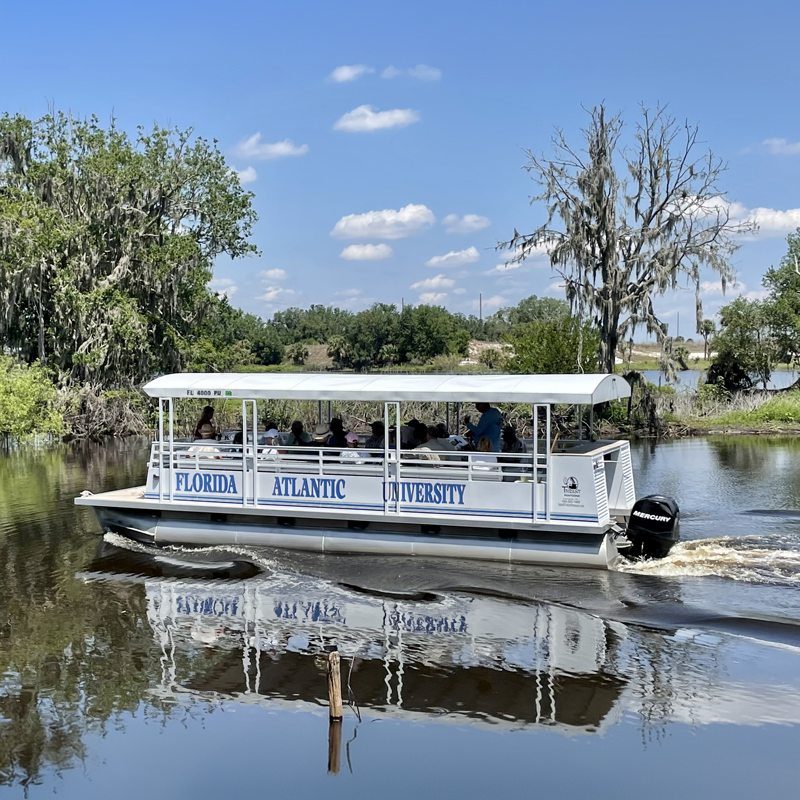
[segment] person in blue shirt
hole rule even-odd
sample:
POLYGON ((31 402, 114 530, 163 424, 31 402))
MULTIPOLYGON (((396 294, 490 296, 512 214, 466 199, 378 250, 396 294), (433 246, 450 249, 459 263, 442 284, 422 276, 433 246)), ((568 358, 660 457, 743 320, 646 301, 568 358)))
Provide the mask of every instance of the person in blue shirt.
POLYGON ((469 415, 464 418, 465 424, 468 429, 472 434, 474 443, 478 443, 483 436, 487 437, 491 442, 493 452, 500 452, 501 446, 502 416, 498 409, 491 407, 489 403, 475 403, 476 410, 480 412, 481 416, 477 424, 471 423, 469 415))

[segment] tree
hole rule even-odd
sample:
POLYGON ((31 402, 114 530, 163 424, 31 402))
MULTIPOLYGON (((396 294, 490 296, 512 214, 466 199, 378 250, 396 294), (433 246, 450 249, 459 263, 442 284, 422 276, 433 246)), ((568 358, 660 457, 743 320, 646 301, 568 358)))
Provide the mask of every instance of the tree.
POLYGON ((488 347, 481 351, 478 359, 479 363, 490 369, 494 369, 499 368, 504 359, 502 351, 493 347, 488 347))
POLYGON ((715 334, 715 326, 713 320, 709 319, 704 319, 700 324, 698 328, 698 333, 702 336, 704 343, 704 360, 708 360, 708 347, 709 339, 715 334))
POLYGON ((417 360, 424 363, 439 355, 443 355, 451 352, 451 344, 455 349, 463 345, 463 341, 456 341, 456 325, 454 317, 444 307, 421 304, 415 307, 407 305, 403 308, 399 321, 399 349, 403 360, 417 360))
POLYGON ((716 352, 707 376, 707 383, 721 383, 728 391, 751 388, 754 376, 766 387, 778 354, 778 348, 772 334, 770 325, 771 311, 768 302, 738 297, 719 311, 720 326, 713 339, 712 346, 716 352))
POLYGON ((540 298, 534 294, 518 302, 517 306, 499 309, 492 317, 496 320, 506 324, 509 328, 535 321, 556 321, 561 320, 569 316, 570 310, 568 304, 563 300, 555 298, 544 297, 540 298))
POLYGON ((347 342, 344 336, 338 334, 333 336, 328 340, 327 347, 327 355, 332 358, 333 362, 338 366, 344 365, 347 361, 349 351, 347 342))
POLYGON ((395 306, 376 302, 372 307, 355 315, 352 321, 347 337, 350 350, 348 365, 357 370, 364 370, 380 363, 379 355, 384 345, 397 345, 399 337, 399 315, 395 306))
POLYGON ((400 358, 397 346, 393 344, 384 344, 379 351, 377 358, 377 363, 381 366, 390 366, 399 363, 400 358))
POLYGON ((698 155, 698 127, 679 124, 660 107, 653 112, 643 107, 633 146, 627 150, 618 148, 623 125, 620 115, 609 117, 603 104, 589 112, 589 125, 583 132, 587 151, 573 149, 560 129, 553 135, 554 157, 549 159, 526 152, 530 160, 526 169, 543 189, 531 202, 545 202, 548 219, 530 234, 517 233, 500 246, 512 251, 514 263, 547 251, 552 266, 565 282, 566 297, 579 320, 591 317, 599 333, 598 358, 600 370, 613 373, 618 342, 641 324, 661 341, 668 331, 654 311, 653 298, 686 282, 695 288, 698 325, 702 319, 700 296, 701 268, 706 267, 719 274, 723 289, 734 275, 728 259, 738 246, 733 236, 753 230, 754 224, 732 220, 729 203, 717 185, 724 166, 710 151, 698 155), (615 155, 622 161, 624 170, 618 173, 615 155))
POLYGON ((800 358, 800 228, 794 233, 788 236, 788 250, 779 267, 767 270, 762 284, 769 292, 769 315, 779 359, 787 363, 797 363, 800 358))
POLYGON ((223 253, 234 259, 256 251, 248 241, 256 217, 251 200, 213 142, 194 136, 193 132, 155 126, 148 132, 140 128, 132 138, 112 124, 105 130, 94 117, 83 121, 61 113, 52 113, 35 122, 20 115, 0 117, 0 307, 0 343, 26 363, 37 361, 59 372, 67 383, 90 381, 110 387, 127 387, 164 371, 179 371, 208 349, 203 321, 215 308, 215 297, 207 288, 215 258, 223 253))
POLYGON ((592 324, 569 318, 553 321, 536 321, 523 324, 506 336, 506 341, 512 346, 513 354, 504 361, 506 370, 513 373, 542 374, 597 372, 597 357, 598 333, 592 324))
POLYGON ((297 342, 290 345, 286 349, 286 355, 291 361, 293 365, 298 366, 306 365, 305 364, 309 356, 309 351, 307 346, 301 342, 297 342))

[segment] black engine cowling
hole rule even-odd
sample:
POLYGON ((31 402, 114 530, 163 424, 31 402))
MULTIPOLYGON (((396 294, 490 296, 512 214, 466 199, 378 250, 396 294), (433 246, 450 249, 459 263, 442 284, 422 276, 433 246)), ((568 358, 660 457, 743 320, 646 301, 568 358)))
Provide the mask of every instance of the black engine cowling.
POLYGON ((626 532, 626 538, 631 542, 631 546, 625 554, 630 557, 661 558, 665 557, 680 537, 680 513, 677 502, 672 498, 659 495, 651 495, 637 500, 633 507, 626 532))

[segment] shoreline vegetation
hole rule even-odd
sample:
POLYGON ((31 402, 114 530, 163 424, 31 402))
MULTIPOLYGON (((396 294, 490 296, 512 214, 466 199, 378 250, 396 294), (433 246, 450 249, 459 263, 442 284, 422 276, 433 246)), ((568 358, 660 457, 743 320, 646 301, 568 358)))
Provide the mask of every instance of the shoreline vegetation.
MULTIPOLYGON (((728 392, 720 386, 700 383, 697 389, 679 391, 671 384, 658 386, 647 381, 639 370, 628 370, 625 364, 616 369, 632 384, 633 394, 629 401, 614 402, 595 409, 595 435, 599 437, 648 438, 669 438, 721 434, 792 435, 800 434, 800 389, 793 387, 781 390, 728 392)), ((157 427, 157 406, 141 389, 105 390, 99 386, 59 387, 38 364, 27 367, 4 355, 0 359, 0 430, 6 442, 45 438, 50 441, 152 435, 157 427)), ((259 402, 259 421, 270 419, 286 430, 296 418, 311 426, 316 422, 317 404, 308 402, 259 402)), ((370 421, 382 414, 377 404, 355 402, 338 404, 333 413, 342 417, 347 428, 366 429, 370 421)), ((373 370, 398 374, 441 373, 501 373, 482 364, 463 364, 447 371, 430 364, 373 370)), ((562 436, 577 436, 579 422, 576 407, 559 406, 554 409, 553 426, 562 436)), ((181 436, 191 434, 200 401, 180 400, 176 403, 176 427, 181 436)), ((223 400, 212 401, 220 428, 235 431, 240 424, 238 403, 223 400)), ((521 435, 530 434, 530 408, 498 403, 507 421, 516 426, 521 435)), ((407 418, 445 420, 444 405, 418 402, 403 409, 407 418)), ((290 372, 331 370, 331 365, 313 364, 303 365, 284 364, 262 367, 263 371, 290 372)), ((588 435, 588 410, 583 408, 583 435, 588 435)), ((249 371, 248 366, 235 371, 249 371)))
MULTIPOLYGON (((800 429, 800 390, 766 391, 772 370, 800 361, 800 231, 789 235, 786 257, 764 275, 765 299, 737 297, 719 310, 716 322, 702 317, 700 265, 717 275, 722 289, 735 284, 728 258, 754 226, 707 210, 723 194, 717 183, 721 168, 712 155, 695 152, 697 129, 680 127, 662 108, 642 111, 637 138, 638 157, 618 151, 631 176, 624 185, 611 159, 624 123, 601 106, 591 110, 584 136, 591 158, 583 166, 561 158, 572 151, 558 130, 555 160, 532 158, 526 169, 544 188, 537 200, 549 209, 549 222, 498 245, 510 268, 546 250, 552 268, 563 280, 565 299, 531 296, 486 317, 450 311, 445 306, 374 303, 360 312, 321 304, 283 309, 266 320, 230 305, 224 291, 214 291, 214 265, 221 255, 233 261, 259 253, 251 239, 257 219, 253 199, 215 143, 191 131, 154 125, 128 134, 113 120, 107 125, 55 111, 35 121, 20 114, 0 114, 0 299, 11 312, 0 316, 0 440, 21 440, 31 435, 93 439, 150 433, 156 425, 156 405, 140 389, 155 375, 178 372, 325 370, 404 373, 483 372, 533 374, 618 372, 632 382, 633 398, 596 409, 595 421, 608 435, 653 437, 710 432, 794 432, 800 429), (696 289, 696 340, 670 335, 668 323, 658 318, 652 300, 683 283, 696 289), (678 369, 705 368, 696 390, 677 392, 672 383, 678 369), (666 385, 654 387, 641 372, 657 368, 666 385), (634 335, 646 332, 657 344, 635 344, 634 335), (623 185, 635 192, 633 205, 623 185)), ((260 420, 273 419, 286 429, 294 418, 311 424, 316 410, 265 402, 258 407, 260 420)), ((376 411, 354 402, 333 410, 356 430, 376 417, 376 411)), ((588 420, 578 420, 576 408, 555 408, 555 429, 572 436, 588 420)), ((500 406, 523 435, 530 424, 530 409, 500 406)), ((236 403, 221 404, 216 414, 230 431, 239 427, 236 403)), ((435 408, 406 409, 430 421, 444 419, 435 408)), ((198 412, 194 407, 180 424, 189 432, 198 412)))

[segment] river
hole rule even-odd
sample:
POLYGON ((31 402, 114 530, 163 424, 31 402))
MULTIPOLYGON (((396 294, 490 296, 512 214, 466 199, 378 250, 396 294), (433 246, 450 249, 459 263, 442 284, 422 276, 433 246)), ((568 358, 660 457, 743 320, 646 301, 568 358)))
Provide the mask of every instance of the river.
POLYGON ((0 796, 100 798, 337 797, 562 797, 794 797, 800 776, 800 442, 794 438, 722 437, 633 445, 638 495, 662 491, 681 504, 683 541, 667 559, 606 572, 459 562, 293 554, 264 550, 153 551, 101 532, 89 510, 75 508, 71 499, 85 487, 97 491, 142 483, 147 442, 133 441, 18 449, 0 458, 0 796), (341 729, 329 738, 324 657, 332 645, 339 646, 347 705, 341 729))

